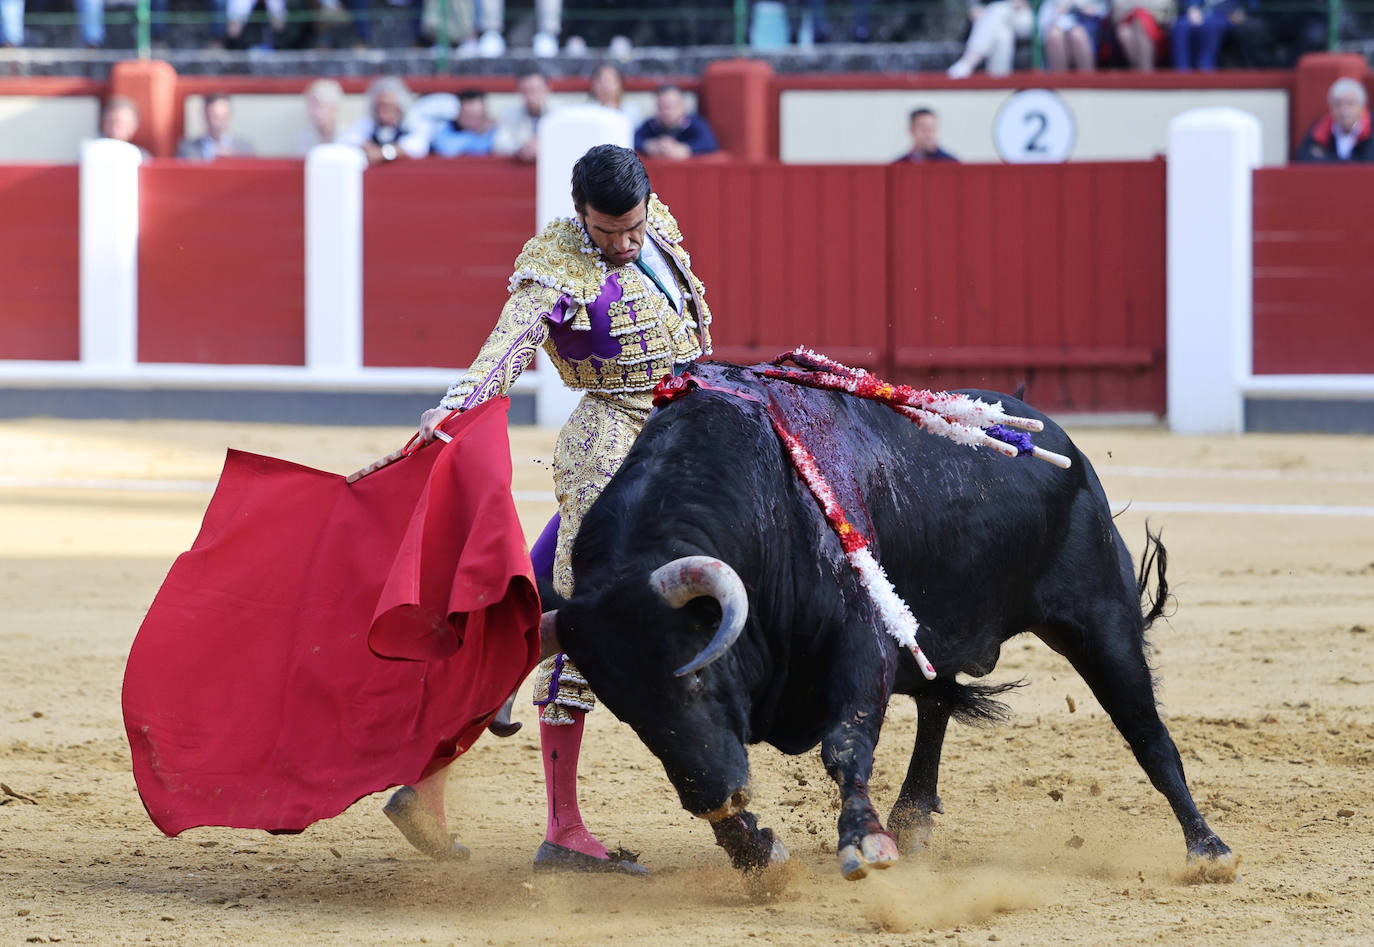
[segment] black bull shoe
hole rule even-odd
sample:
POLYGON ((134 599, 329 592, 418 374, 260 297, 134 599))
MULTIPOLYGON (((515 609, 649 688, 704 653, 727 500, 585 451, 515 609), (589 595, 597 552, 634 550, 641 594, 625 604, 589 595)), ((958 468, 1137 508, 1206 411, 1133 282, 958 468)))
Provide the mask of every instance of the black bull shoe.
POLYGON ((534 859, 535 872, 560 872, 617 873, 640 877, 649 875, 648 869, 637 863, 638 853, 630 852, 622 848, 609 852, 607 858, 598 858, 545 840, 537 850, 534 859))

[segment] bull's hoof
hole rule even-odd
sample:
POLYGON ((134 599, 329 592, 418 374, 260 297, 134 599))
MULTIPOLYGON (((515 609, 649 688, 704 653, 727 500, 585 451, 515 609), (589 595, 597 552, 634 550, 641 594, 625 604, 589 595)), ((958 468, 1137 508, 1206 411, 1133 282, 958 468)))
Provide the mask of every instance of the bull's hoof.
POLYGON ((917 812, 906 818, 900 818, 895 814, 887 821, 887 828, 892 833, 901 854, 912 855, 930 847, 933 836, 934 821, 929 814, 917 812))
POLYGON ((855 881, 866 877, 871 869, 884 869, 889 867, 901 857, 895 839, 885 833, 873 833, 863 838, 858 846, 852 844, 840 849, 838 856, 842 873, 847 880, 855 881))
POLYGON ((902 855, 912 855, 929 847, 932 841, 934 825, 933 813, 944 813, 938 796, 925 804, 912 803, 899 800, 891 812, 885 824, 887 829, 895 839, 902 855))
POLYGON ((1207 883, 1233 883, 1237 880, 1240 856, 1233 852, 1215 835, 1190 848, 1185 873, 1185 880, 1190 884, 1207 883))
POLYGON ((774 836, 767 863, 762 868, 745 872, 746 881, 750 895, 755 901, 767 901, 778 897, 787 889, 797 871, 784 844, 774 836))
POLYGON ((435 815, 426 807, 416 791, 408 786, 403 786, 393 794, 383 809, 384 814, 401 832, 410 844, 422 853, 436 860, 468 860, 471 851, 458 842, 448 833, 435 815))

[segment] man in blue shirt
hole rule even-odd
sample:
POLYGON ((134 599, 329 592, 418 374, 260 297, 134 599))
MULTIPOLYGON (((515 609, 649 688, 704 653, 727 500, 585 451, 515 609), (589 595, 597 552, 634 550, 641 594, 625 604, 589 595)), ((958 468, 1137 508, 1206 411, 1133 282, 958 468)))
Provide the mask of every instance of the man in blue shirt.
POLYGON ((443 157, 454 157, 466 155, 476 155, 483 156, 491 154, 496 128, 487 112, 485 94, 477 89, 465 89, 458 94, 459 110, 457 117, 439 130, 431 140, 431 154, 443 157))
POLYGON ((679 159, 716 152, 720 149, 710 126, 701 116, 688 113, 682 89, 674 85, 665 85, 658 88, 656 114, 640 125, 634 139, 635 149, 646 156, 658 158, 679 159))

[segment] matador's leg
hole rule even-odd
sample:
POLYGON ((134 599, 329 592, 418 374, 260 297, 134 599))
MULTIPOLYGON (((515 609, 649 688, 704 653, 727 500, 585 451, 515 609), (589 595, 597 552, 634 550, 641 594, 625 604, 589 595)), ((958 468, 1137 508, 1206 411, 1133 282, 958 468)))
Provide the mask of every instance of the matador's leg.
MULTIPOLYGON (((535 868, 575 868, 643 874, 645 870, 620 852, 612 857, 583 824, 577 793, 577 768, 586 714, 596 703, 584 677, 562 653, 541 664, 535 683, 535 703, 540 706, 540 732, 548 812, 545 841, 536 854, 535 868)), ((560 434, 554 455, 555 487, 560 503, 560 519, 554 565, 554 586, 560 595, 569 596, 574 589, 570 553, 581 519, 619 466, 647 416, 647 398, 643 413, 624 411, 591 394, 583 398, 560 434)))
POLYGON ((448 770, 446 766, 420 779, 414 786, 402 786, 393 793, 383 810, 385 814, 417 850, 438 860, 470 858, 470 851, 448 832, 444 808, 444 790, 448 770))

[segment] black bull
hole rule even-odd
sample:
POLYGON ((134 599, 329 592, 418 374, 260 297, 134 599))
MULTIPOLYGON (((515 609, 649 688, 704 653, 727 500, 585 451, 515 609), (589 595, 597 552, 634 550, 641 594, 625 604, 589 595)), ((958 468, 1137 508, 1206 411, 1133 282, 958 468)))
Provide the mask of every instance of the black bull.
POLYGON ((993 670, 1004 641, 1033 632, 1069 661, 1090 687, 1181 824, 1190 861, 1215 878, 1234 873, 1235 857, 1200 815, 1186 785, 1179 754, 1157 711, 1144 634, 1166 597, 1164 549, 1152 535, 1138 576, 1092 467, 1059 426, 1012 397, 971 391, 1046 424, 1036 444, 1072 458, 1072 469, 970 449, 925 432, 887 407, 843 394, 766 381, 744 368, 707 363, 690 368, 694 376, 783 404, 814 454, 834 459, 827 470, 848 470, 872 527, 872 551, 922 625, 918 639, 939 677, 925 681, 911 656, 885 632, 815 499, 798 477, 772 428, 763 404, 713 390, 696 390, 654 412, 622 466, 586 516, 573 548, 576 591, 544 622, 602 700, 660 759, 686 810, 709 821, 737 868, 757 870, 786 858, 786 849, 745 808, 749 801, 747 745, 765 741, 792 755, 821 744, 824 767, 841 789, 838 854, 845 877, 858 878, 920 845, 941 805, 936 782, 948 719, 996 716, 995 687, 955 682, 956 673, 980 678, 993 670), (890 694, 912 695, 920 715, 911 765, 885 829, 869 799, 867 781, 890 694), (724 562, 742 582, 738 607, 700 584, 700 567, 678 576, 672 608, 653 574, 672 561, 703 556, 724 562), (1140 604, 1151 572, 1158 588, 1147 615, 1140 604), (674 674, 707 651, 705 667, 674 674))

